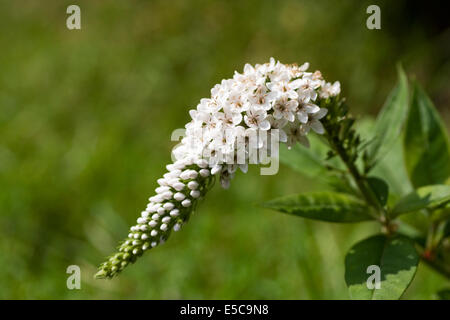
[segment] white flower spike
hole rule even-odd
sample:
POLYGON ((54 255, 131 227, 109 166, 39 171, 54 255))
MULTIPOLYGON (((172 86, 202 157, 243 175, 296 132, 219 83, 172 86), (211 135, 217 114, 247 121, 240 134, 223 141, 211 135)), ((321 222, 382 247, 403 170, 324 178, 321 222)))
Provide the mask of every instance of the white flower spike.
POLYGON ((272 136, 278 133, 279 141, 286 142, 290 146, 298 142, 308 146, 309 142, 306 136, 311 129, 319 134, 324 134, 324 127, 320 121, 327 113, 327 109, 319 107, 321 100, 340 95, 340 82, 326 83, 319 71, 313 73, 307 71, 309 64, 300 66, 283 64, 272 58, 268 63, 252 66, 246 63, 243 73, 236 72, 232 79, 226 79, 212 88, 210 98, 201 99, 196 109, 189 112, 192 119, 186 126, 186 135, 179 146, 172 151, 176 161, 166 167, 168 171, 158 182, 155 195, 149 198, 149 204, 138 220, 136 226, 131 227, 128 238, 123 241, 116 253, 100 266, 96 278, 111 278, 120 272, 130 263, 134 263, 143 252, 165 242, 172 230, 178 231, 189 218, 198 202, 211 187, 216 175, 220 175, 220 181, 223 187, 228 188, 238 166, 245 173, 252 157, 260 148, 269 148, 267 140, 259 138, 252 140, 252 136, 272 136), (244 150, 242 160, 235 156, 237 150, 244 150))

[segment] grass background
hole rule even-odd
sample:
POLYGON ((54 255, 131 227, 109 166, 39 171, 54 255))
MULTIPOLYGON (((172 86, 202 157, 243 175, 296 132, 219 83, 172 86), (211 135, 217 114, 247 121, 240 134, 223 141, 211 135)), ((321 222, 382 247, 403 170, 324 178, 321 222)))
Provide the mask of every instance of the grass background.
MULTIPOLYGON (((448 125, 449 121, 450 32, 445 14, 437 4, 428 3, 425 10, 419 1, 375 1, 381 8, 382 30, 366 29, 366 7, 374 1, 346 1, 337 5, 335 1, 118 1, 0 1, 0 298, 75 299, 125 298, 130 299, 347 299, 348 295, 344 281, 343 261, 346 252, 354 242, 377 231, 374 224, 340 225, 308 221, 258 208, 257 203, 280 195, 318 189, 314 179, 306 179, 282 165, 278 176, 260 176, 258 168, 251 168, 248 175, 238 174, 228 191, 215 187, 186 226, 163 246, 153 250, 113 281, 93 280, 96 267, 113 250, 145 205, 170 159, 172 129, 183 127, 188 119, 188 112, 220 79, 230 77, 246 63, 263 63, 273 56, 285 63, 310 61, 312 69, 320 69, 328 81, 339 80, 353 112, 360 117, 375 116, 395 81, 395 62, 402 61, 406 71, 425 86, 448 125), (70 31, 65 27, 66 7, 74 2, 81 7, 82 30, 70 31), (66 289, 66 267, 72 264, 80 265, 82 272, 82 290, 66 289)), ((404 298, 432 299, 445 280, 421 265, 416 279, 404 298)))

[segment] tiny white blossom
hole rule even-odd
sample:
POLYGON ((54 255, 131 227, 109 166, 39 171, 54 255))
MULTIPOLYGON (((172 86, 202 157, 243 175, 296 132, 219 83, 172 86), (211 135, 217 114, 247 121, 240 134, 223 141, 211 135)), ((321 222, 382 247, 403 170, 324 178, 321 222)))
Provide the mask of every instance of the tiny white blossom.
POLYGON ((170 216, 175 217, 179 215, 179 210, 177 209, 173 209, 170 213, 169 212, 170 216))
POLYGON ((174 204, 170 202, 166 202, 163 206, 163 208, 169 211, 173 209, 175 206, 174 204))
POLYGON ((306 147, 309 147, 309 141, 306 136, 306 133, 303 128, 299 123, 295 123, 291 125, 290 125, 288 130, 287 137, 287 145, 289 149, 298 142, 299 142, 306 147))
POLYGON ((318 112, 320 109, 318 106, 312 103, 306 103, 300 102, 300 103, 297 109, 297 116, 299 121, 304 124, 308 122, 308 118, 309 114, 313 114, 318 112))
POLYGON ((191 197, 196 198, 200 197, 201 194, 200 191, 196 190, 192 190, 190 193, 191 197))
POLYGON ((171 219, 171 217, 167 216, 163 218, 162 221, 164 223, 168 223, 171 219))
POLYGON ((191 205, 191 201, 188 199, 186 199, 181 202, 181 203, 183 207, 189 207, 191 205))
POLYGON ((251 128, 260 129, 264 131, 266 131, 270 129, 270 123, 267 119, 267 112, 263 109, 259 109, 255 107, 256 108, 250 108, 247 112, 244 118, 245 123, 251 128))
POLYGON ((311 117, 310 121, 306 124, 302 125, 304 131, 307 133, 309 132, 309 129, 311 129, 317 133, 322 135, 325 131, 325 130, 322 124, 319 120, 326 116, 328 110, 326 108, 322 108, 317 112, 311 115, 311 117))
POLYGON ((184 200, 186 196, 185 195, 184 193, 178 192, 174 195, 174 199, 178 201, 180 201, 184 200))
POLYGON ((276 101, 273 107, 274 111, 273 116, 276 119, 281 119, 283 118, 289 121, 289 122, 293 122, 295 119, 295 114, 294 114, 298 105, 298 101, 294 100, 290 100, 289 101, 287 97, 283 97, 276 101))
POLYGON ((210 175, 210 171, 206 169, 201 169, 200 171, 200 175, 203 177, 208 177, 210 175))

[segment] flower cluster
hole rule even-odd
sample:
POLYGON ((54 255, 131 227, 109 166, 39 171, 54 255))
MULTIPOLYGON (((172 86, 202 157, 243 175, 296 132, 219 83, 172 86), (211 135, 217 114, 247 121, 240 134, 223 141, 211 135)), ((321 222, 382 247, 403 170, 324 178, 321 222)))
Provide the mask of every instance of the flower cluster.
POLYGON ((320 120, 327 114, 327 109, 318 107, 318 100, 336 96, 340 93, 340 82, 326 83, 320 72, 307 72, 309 64, 297 65, 285 65, 271 58, 269 63, 253 66, 246 64, 242 73, 236 72, 232 79, 224 80, 212 88, 210 98, 202 99, 195 110, 189 111, 192 119, 186 126, 186 134, 177 148, 173 151, 175 162, 167 166, 168 172, 158 181, 159 187, 155 189, 156 195, 149 198, 149 203, 138 219, 136 225, 131 228, 128 237, 119 247, 119 251, 101 265, 97 277, 113 277, 147 250, 164 242, 172 230, 177 231, 189 218, 198 200, 204 195, 211 185, 215 175, 220 174, 221 185, 227 188, 238 166, 243 172, 247 171, 249 160, 259 149, 271 149, 265 137, 276 134, 279 141, 287 143, 289 147, 298 142, 308 146, 307 133, 312 130, 320 134, 325 132, 320 120), (236 155, 242 150, 243 159, 237 162, 236 155))
POLYGON ((279 141, 287 143, 289 147, 298 142, 308 146, 308 140, 306 136, 311 129, 320 134, 325 131, 320 121, 326 114, 327 110, 316 105, 318 100, 338 95, 340 91, 340 82, 332 84, 325 82, 320 72, 306 72, 309 66, 307 62, 301 66, 283 64, 271 58, 269 63, 253 66, 246 64, 242 73, 236 72, 233 78, 224 80, 212 88, 211 97, 202 99, 195 110, 189 111, 193 120, 186 125, 186 135, 179 147, 173 151, 176 159, 207 159, 210 165, 228 164, 221 169, 221 182, 224 187, 229 186, 229 181, 238 166, 245 172, 249 163, 249 157, 261 148, 268 149, 267 140, 260 137, 271 136, 273 129, 277 129, 279 141), (240 162, 236 161, 236 155, 239 150, 244 150, 244 159, 240 162), (258 141, 251 143, 251 136, 259 137, 258 141))

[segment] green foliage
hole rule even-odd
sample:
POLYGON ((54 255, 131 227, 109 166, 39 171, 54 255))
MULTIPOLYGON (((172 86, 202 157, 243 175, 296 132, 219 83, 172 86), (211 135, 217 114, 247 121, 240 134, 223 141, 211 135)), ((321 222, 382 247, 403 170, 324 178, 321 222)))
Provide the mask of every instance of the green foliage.
POLYGON ((375 195, 381 206, 385 206, 387 202, 389 193, 389 188, 387 183, 382 179, 375 177, 367 177, 366 180, 370 188, 371 188, 375 195))
POLYGON ((303 175, 309 177, 323 177, 323 175, 326 171, 325 165, 326 165, 325 159, 328 148, 323 144, 317 136, 311 134, 310 141, 310 148, 305 148, 297 144, 290 149, 288 149, 286 145, 280 145, 280 161, 294 170, 303 175))
POLYGON ((395 217, 399 215, 404 213, 416 211, 427 208, 427 209, 432 210, 437 208, 450 202, 450 186, 446 185, 431 185, 429 186, 421 187, 417 189, 411 193, 401 198, 396 204, 392 210, 392 217, 395 217))
POLYGON ((404 162, 404 154, 402 146, 401 136, 399 136, 392 149, 381 160, 377 162, 376 166, 372 169, 371 174, 378 176, 386 181, 389 185, 390 197, 393 198, 400 197, 409 193, 412 192, 413 188, 407 173, 404 162))
MULTIPOLYGON (((387 152, 385 156, 380 158, 370 170, 370 174, 383 179, 388 185, 391 198, 404 195, 412 191, 412 187, 410 182, 404 165, 404 161, 401 136, 399 135, 392 148, 387 152)), ((356 123, 357 129, 360 133, 364 141, 367 141, 369 147, 374 140, 373 133, 375 122, 372 118, 367 117, 362 119, 356 123)), ((361 168, 364 164, 360 164, 361 168)))
POLYGON ((391 92, 377 118, 373 134, 374 134, 374 139, 368 149, 368 165, 370 169, 392 148, 400 133, 403 127, 403 124, 407 114, 408 108, 408 80, 400 64, 398 67, 398 82, 395 88, 391 92))
POLYGON ((423 261, 444 276, 450 279, 450 254, 448 237, 450 220, 450 185, 443 184, 450 179, 450 160, 447 135, 439 115, 423 90, 416 84, 413 90, 411 106, 408 105, 408 80, 403 70, 398 68, 398 85, 391 92, 375 123, 367 120, 355 127, 355 118, 349 114, 348 108, 343 99, 328 100, 321 106, 328 108, 329 112, 324 122, 326 140, 331 151, 322 146, 311 150, 296 149, 292 154, 284 153, 287 164, 299 172, 310 177, 317 177, 324 181, 331 182, 330 177, 340 176, 348 187, 346 193, 320 192, 281 197, 265 203, 265 207, 306 218, 332 222, 357 222, 371 219, 379 222, 382 233, 359 242, 350 249, 345 260, 345 279, 352 299, 398 299, 403 295, 413 279, 422 253, 423 261), (374 266, 380 269, 380 287, 371 287, 368 281, 374 266))
POLYGON ((405 133, 404 144, 406 166, 411 182, 416 188, 427 185, 444 184, 450 175, 450 151, 447 133, 442 121, 433 104, 421 87, 415 82, 413 93, 411 106, 409 111, 405 133))
POLYGON ((399 299, 403 294, 413 279, 416 272, 419 260, 419 256, 411 240, 403 236, 387 237, 384 235, 376 235, 355 244, 349 251, 345 259, 346 270, 345 275, 345 279, 352 299, 369 299, 374 300, 399 299), (370 272, 366 269, 370 266, 378 266, 381 273, 380 276, 380 288, 375 288, 369 289, 367 283, 370 272))
POLYGON ((445 226, 443 232, 443 238, 445 238, 450 237, 450 218, 445 224, 445 226))
POLYGON ((296 195, 286 196, 269 201, 262 204, 263 207, 273 209, 281 212, 295 215, 306 218, 331 222, 359 222, 374 219, 370 214, 370 208, 362 201, 351 195, 334 192, 316 192, 314 193, 307 193, 296 195))

